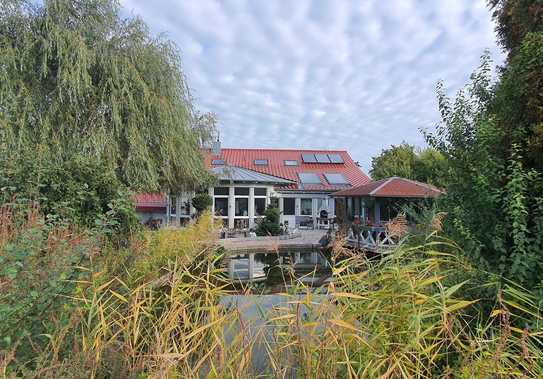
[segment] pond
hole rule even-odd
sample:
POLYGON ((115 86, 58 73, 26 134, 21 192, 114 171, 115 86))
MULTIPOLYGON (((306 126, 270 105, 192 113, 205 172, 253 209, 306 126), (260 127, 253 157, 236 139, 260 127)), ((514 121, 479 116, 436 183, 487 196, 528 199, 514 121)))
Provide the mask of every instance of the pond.
POLYGON ((256 283, 260 283, 261 289, 270 289, 291 284, 295 282, 309 286, 320 286, 330 281, 332 272, 330 263, 326 257, 319 251, 295 251, 291 252, 263 252, 245 253, 237 255, 233 255, 226 259, 226 263, 228 276, 235 284, 250 284, 254 287, 256 283))

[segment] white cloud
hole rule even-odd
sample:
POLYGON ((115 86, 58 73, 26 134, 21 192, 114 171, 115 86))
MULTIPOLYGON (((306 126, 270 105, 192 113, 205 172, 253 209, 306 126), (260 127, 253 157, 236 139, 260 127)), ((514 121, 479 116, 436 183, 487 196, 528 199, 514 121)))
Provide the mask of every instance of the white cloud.
POLYGON ((496 45, 490 14, 483 0, 422 0, 353 1, 343 0, 309 1, 274 1, 160 0, 151 2, 144 0, 122 0, 124 11, 142 16, 156 34, 164 32, 179 45, 189 83, 201 108, 217 113, 224 146, 257 147, 345 148, 368 169, 372 157, 391 144, 398 144, 404 140, 419 145, 424 143, 419 128, 433 128, 439 119, 435 97, 435 83, 442 79, 452 93, 467 81, 471 73, 478 65, 480 56, 486 48, 490 49, 495 60, 500 63, 503 57, 496 45))

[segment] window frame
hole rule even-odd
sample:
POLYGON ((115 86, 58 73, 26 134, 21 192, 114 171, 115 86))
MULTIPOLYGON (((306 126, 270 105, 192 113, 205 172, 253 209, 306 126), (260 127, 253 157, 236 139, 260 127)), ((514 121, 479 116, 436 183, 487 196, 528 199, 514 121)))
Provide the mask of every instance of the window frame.
MULTIPOLYGON (((283 197, 283 212, 282 212, 284 216, 295 216, 296 214, 296 199, 294 198, 285 197, 284 199, 283 197), (284 205, 286 205, 285 202, 286 201, 288 200, 289 202, 292 201, 292 213, 289 212, 288 214, 286 211, 287 207, 284 205)), ((290 209, 289 210, 290 212, 290 209)))
POLYGON ((311 198, 301 198, 300 201, 300 215, 303 216, 313 216, 313 199, 311 198), (307 213, 304 213, 304 201, 305 203, 309 202, 310 206, 310 211, 307 215, 307 213))

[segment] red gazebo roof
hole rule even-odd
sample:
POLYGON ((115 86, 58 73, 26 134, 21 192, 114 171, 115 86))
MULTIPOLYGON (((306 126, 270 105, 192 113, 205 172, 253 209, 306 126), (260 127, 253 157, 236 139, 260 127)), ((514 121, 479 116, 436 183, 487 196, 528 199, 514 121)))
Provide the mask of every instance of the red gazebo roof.
POLYGON ((413 198, 436 198, 444 192, 432 185, 400 177, 391 177, 384 179, 370 182, 366 184, 336 192, 331 196, 340 197, 390 197, 413 198))

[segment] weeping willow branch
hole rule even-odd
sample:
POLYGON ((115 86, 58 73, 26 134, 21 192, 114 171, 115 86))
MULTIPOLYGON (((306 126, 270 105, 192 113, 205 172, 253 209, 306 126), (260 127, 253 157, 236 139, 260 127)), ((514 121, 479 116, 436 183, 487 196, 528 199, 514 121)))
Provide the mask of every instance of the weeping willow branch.
POLYGON ((175 45, 166 39, 152 37, 146 25, 137 18, 122 19, 119 14, 119 3, 111 0, 49 0, 40 5, 23 0, 7 0, 0 8, 0 153, 15 156, 25 150, 43 151, 47 159, 65 160, 77 154, 102 162, 126 184, 136 190, 178 189, 200 185, 209 178, 199 150, 202 135, 201 126, 195 119, 199 113, 195 110, 181 65, 180 55, 175 45))

